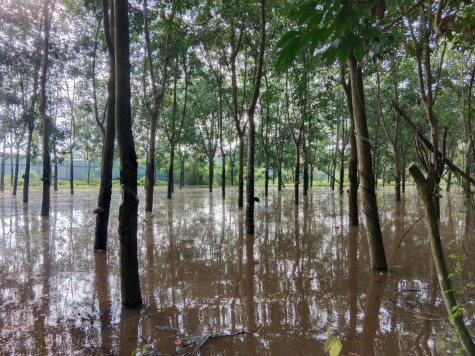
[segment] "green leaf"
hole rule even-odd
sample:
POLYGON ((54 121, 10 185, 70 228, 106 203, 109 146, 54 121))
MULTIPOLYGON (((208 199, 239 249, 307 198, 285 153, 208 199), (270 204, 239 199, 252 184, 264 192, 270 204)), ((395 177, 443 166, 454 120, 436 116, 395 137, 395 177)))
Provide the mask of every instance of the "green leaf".
POLYGON ((329 336, 325 343, 324 350, 324 352, 329 352, 331 350, 332 346, 336 341, 336 338, 333 336, 329 336))
POLYGON ((337 341, 333 343, 329 351, 330 355, 331 356, 337 356, 339 355, 342 348, 341 342, 337 341))
POLYGON ((282 48, 286 46, 289 42, 294 40, 296 37, 301 36, 301 32, 299 31, 297 31, 293 30, 295 31, 290 31, 284 34, 281 38, 277 44, 278 49, 279 48, 282 48))
POLYGON ((358 63, 362 63, 364 55, 364 49, 365 51, 364 44, 361 38, 357 37, 359 38, 355 38, 355 40, 353 44, 353 54, 355 58, 358 63))
POLYGON ((307 4, 304 5, 298 9, 296 14, 297 16, 297 23, 299 26, 303 24, 308 20, 313 17, 319 12, 321 12, 316 9, 316 7, 318 3, 316 1, 312 1, 307 4))

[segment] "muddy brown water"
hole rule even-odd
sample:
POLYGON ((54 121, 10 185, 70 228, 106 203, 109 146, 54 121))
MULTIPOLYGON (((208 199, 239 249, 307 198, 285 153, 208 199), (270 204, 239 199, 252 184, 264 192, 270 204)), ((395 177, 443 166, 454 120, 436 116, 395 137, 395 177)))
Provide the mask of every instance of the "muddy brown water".
MULTIPOLYGON (((401 237, 424 212, 415 188, 410 188, 401 203, 394 203, 393 188, 378 189, 380 216, 390 271, 386 274, 370 272, 364 224, 357 228, 348 228, 347 198, 324 188, 315 188, 295 207, 290 188, 280 193, 271 189, 268 200, 258 191, 261 202, 256 205, 256 235, 245 235, 243 212, 237 209, 236 189, 228 189, 224 202, 218 190, 211 194, 204 189, 176 190, 172 201, 167 201, 165 190, 157 190, 153 215, 145 215, 142 208, 139 218, 139 263, 144 306, 137 310, 128 310, 121 307, 118 261, 117 211, 118 195, 114 192, 108 252, 93 252, 95 218, 91 211, 96 207, 97 191, 77 191, 73 197, 66 190, 52 194, 51 217, 40 218, 41 194, 36 191, 31 192, 28 206, 8 191, 0 194, 0 355, 129 355, 135 350, 146 351, 145 346, 152 344, 155 354, 252 355, 323 355, 327 329, 342 343, 344 356, 350 352, 366 355, 453 355, 461 345, 453 338, 435 275, 424 218, 418 222, 397 247, 401 237), (196 352, 204 337, 210 336, 196 352)), ((459 193, 444 194, 441 222, 443 240, 450 271, 460 262, 462 269, 453 279, 455 289, 465 291, 456 298, 463 308, 469 329, 475 335, 475 274, 474 209, 470 210, 459 193)))

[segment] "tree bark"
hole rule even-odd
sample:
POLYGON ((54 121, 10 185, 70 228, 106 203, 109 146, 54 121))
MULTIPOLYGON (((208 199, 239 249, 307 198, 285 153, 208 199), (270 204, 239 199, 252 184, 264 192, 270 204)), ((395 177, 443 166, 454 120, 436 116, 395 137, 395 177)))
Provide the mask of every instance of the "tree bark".
MULTIPOLYGON (((24 179, 23 186, 23 201, 24 203, 28 203, 29 197, 29 186, 31 163, 31 150, 33 137, 34 125, 35 127, 34 122, 30 122, 29 124, 28 122, 28 136, 27 140, 26 159, 24 179)), ((3 183, 2 186, 3 188, 3 183)))
POLYGON ((122 304, 127 307, 140 307, 142 302, 138 269, 137 248, 137 222, 138 210, 137 183, 137 161, 133 136, 132 134, 130 72, 129 45, 128 0, 116 0, 114 4, 115 10, 114 34, 116 95, 115 108, 116 130, 120 163, 121 201, 119 207, 120 264, 122 304))
POLYGON ((44 0, 43 5, 44 32, 43 47, 43 55, 41 67, 40 88, 40 99, 39 110, 40 116, 43 122, 43 131, 42 135, 43 151, 43 178, 42 176, 43 184, 41 216, 49 217, 50 205, 50 193, 51 171, 51 163, 49 142, 50 134, 51 119, 46 112, 46 86, 48 67, 49 43, 52 10, 50 11, 50 0, 44 0))
POLYGON ((260 0, 260 38, 259 51, 251 101, 247 109, 247 113, 249 129, 248 136, 247 176, 246 195, 247 200, 246 213, 246 230, 247 234, 254 234, 254 178, 255 156, 255 125, 254 118, 256 106, 259 95, 262 76, 262 72, 264 64, 264 56, 266 36, 265 0, 260 0))
POLYGON ((96 220, 94 250, 106 250, 107 246, 108 225, 110 212, 110 206, 112 191, 112 180, 115 136, 115 92, 116 88, 115 81, 115 53, 113 40, 114 36, 114 0, 110 1, 110 17, 107 0, 102 0, 104 25, 104 31, 108 52, 109 71, 108 76, 107 89, 108 93, 106 111, 106 123, 101 163, 101 180, 98 201, 99 212, 97 213, 96 220))
POLYGON ((214 180, 214 156, 210 156, 209 159, 209 192, 211 193, 213 188, 214 180))
POLYGON ((167 194, 167 199, 171 199, 172 197, 174 181, 173 172, 174 174, 174 165, 175 147, 171 144, 170 151, 170 158, 168 174, 167 194))
POLYGON ((358 211, 358 198, 357 194, 358 186, 358 162, 357 143, 355 133, 355 125, 353 111, 353 105, 351 87, 351 79, 347 84, 343 65, 340 68, 340 80, 344 90, 346 101, 346 105, 350 122, 350 151, 348 175, 349 183, 349 220, 350 226, 359 226, 358 211))
POLYGON ((20 143, 18 142, 16 146, 16 150, 15 169, 13 186, 13 195, 15 196, 17 192, 18 177, 19 171, 19 149, 20 143))
POLYGON ((74 193, 74 164, 73 153, 73 149, 71 146, 70 153, 70 194, 73 195, 74 193))
POLYGON ((375 180, 372 167, 371 147, 368 132, 363 87, 362 68, 358 65, 354 57, 351 53, 347 60, 350 71, 353 112, 355 124, 355 132, 357 139, 357 149, 358 155, 359 173, 363 194, 363 211, 366 217, 367 223, 367 233, 368 245, 370 254, 371 268, 376 270, 387 271, 387 265, 379 219, 377 201, 375 191, 375 180))
POLYGON ((464 322, 461 311, 456 302, 454 293, 449 276, 440 236, 437 212, 434 203, 433 196, 438 179, 436 170, 430 173, 427 180, 417 166, 413 165, 409 171, 416 183, 421 197, 424 203, 424 208, 428 229, 432 253, 434 261, 436 267, 437 275, 442 296, 448 313, 453 324, 456 328, 462 345, 469 355, 475 355, 475 345, 469 332, 464 322))

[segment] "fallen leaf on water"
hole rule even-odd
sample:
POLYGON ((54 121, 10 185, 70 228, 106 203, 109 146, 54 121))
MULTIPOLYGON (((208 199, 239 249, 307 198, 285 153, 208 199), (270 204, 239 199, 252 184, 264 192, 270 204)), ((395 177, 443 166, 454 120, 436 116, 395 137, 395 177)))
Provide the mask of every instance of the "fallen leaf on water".
POLYGON ((308 277, 309 280, 313 280, 315 278, 313 277, 308 277))
POLYGON ((417 302, 410 300, 408 300, 405 302, 411 305, 416 305, 417 303, 417 302))
POLYGON ((339 229, 340 227, 339 226, 335 226, 335 229, 339 229))
POLYGON ((183 343, 184 342, 180 339, 176 339, 178 340, 175 340, 175 345, 178 346, 182 345, 183 343))
POLYGON ((359 354, 351 352, 348 352, 347 356, 361 356, 359 354))

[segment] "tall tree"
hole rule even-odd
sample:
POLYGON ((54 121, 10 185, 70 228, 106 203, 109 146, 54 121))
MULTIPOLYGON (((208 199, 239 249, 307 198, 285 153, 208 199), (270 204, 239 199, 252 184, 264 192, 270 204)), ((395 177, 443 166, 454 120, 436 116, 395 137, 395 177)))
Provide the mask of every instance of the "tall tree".
MULTIPOLYGON (((151 87, 151 91, 153 103, 149 105, 145 96, 144 101, 150 120, 150 125, 146 169, 146 179, 145 186, 146 192, 145 211, 152 211, 153 205, 153 192, 156 178, 155 159, 156 137, 157 121, 159 113, 164 97, 167 84, 168 69, 170 57, 171 35, 171 25, 173 22, 175 14, 175 1, 173 4, 171 12, 167 21, 169 24, 166 35, 164 55, 163 57, 161 79, 159 89, 157 86, 157 81, 156 77, 150 36, 147 0, 143 0, 144 30, 146 53, 146 60, 148 65, 151 87)), ((146 92, 144 85, 144 94, 146 92)))
POLYGON ((49 216, 50 206, 50 194, 51 172, 50 144, 49 140, 50 136, 51 119, 47 113, 46 108, 47 101, 46 88, 48 68, 48 64, 50 43, 50 34, 51 22, 54 6, 54 0, 52 3, 48 0, 44 0, 43 5, 44 36, 43 39, 43 54, 41 67, 40 86, 40 96, 39 111, 43 124, 42 142, 43 144, 43 174, 42 178, 43 182, 43 190, 42 199, 41 216, 49 216))
POLYGON ((120 160, 120 193, 119 220, 120 252, 121 294, 122 304, 127 307, 140 307, 142 303, 138 268, 137 247, 137 227, 138 205, 139 201, 137 195, 137 160, 132 130, 131 105, 130 70, 128 0, 115 0, 114 7, 114 33, 115 69, 116 94, 115 109, 116 129, 118 148, 120 160))
POLYGON ((249 127, 248 138, 247 176, 246 193, 246 198, 247 202, 246 209, 246 230, 247 234, 254 234, 254 183, 255 143, 255 123, 254 119, 255 111, 260 89, 262 74, 264 63, 264 58, 266 34, 266 17, 265 0, 260 0, 260 36, 259 49, 253 87, 251 100, 247 108, 247 115, 249 127))
POLYGON ((112 180, 114 153, 114 145, 116 133, 115 124, 115 94, 116 87, 115 82, 115 60, 114 37, 115 18, 114 13, 114 0, 110 0, 110 16, 109 13, 109 6, 107 0, 102 0, 103 24, 108 56, 108 63, 109 65, 107 87, 106 122, 102 152, 101 167, 101 180, 98 198, 98 208, 94 211, 97 213, 96 220, 94 250, 106 250, 107 246, 107 236, 110 211, 110 206, 112 191, 112 180))

